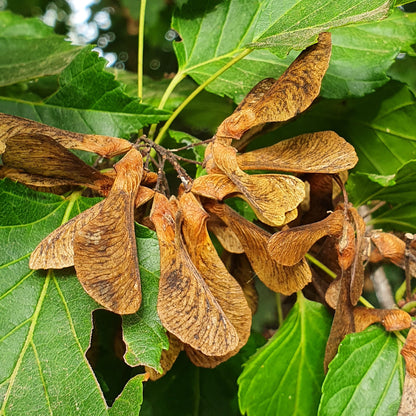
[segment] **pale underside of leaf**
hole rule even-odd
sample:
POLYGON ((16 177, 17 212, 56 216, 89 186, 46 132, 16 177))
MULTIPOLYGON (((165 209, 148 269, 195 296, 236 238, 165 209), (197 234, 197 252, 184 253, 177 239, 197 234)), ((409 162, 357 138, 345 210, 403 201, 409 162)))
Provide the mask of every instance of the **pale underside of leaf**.
POLYGON ((319 33, 331 28, 347 25, 352 23, 369 21, 382 19, 387 16, 392 2, 391 0, 381 0, 368 2, 342 3, 338 1, 323 1, 306 4, 302 1, 295 2, 290 19, 282 22, 280 18, 284 19, 286 15, 274 17, 275 9, 278 14, 280 10, 274 6, 273 1, 267 1, 265 7, 271 9, 266 13, 260 14, 260 21, 256 24, 261 27, 267 23, 262 20, 270 21, 271 16, 278 19, 267 26, 267 30, 257 37, 257 40, 249 46, 260 48, 271 48, 281 53, 282 48, 291 46, 293 48, 300 49, 306 47, 305 43, 310 40, 319 33), (303 18, 299 22, 297 13, 301 11, 303 18), (304 24, 304 22, 309 22, 311 19, 315 21, 313 25, 304 24), (305 14, 305 8, 310 8, 309 14, 305 14), (329 15, 323 12, 322 8, 328 11, 329 15), (282 26, 289 26, 282 30, 282 26), (300 10, 296 10, 297 5, 300 10))
POLYGON ((274 145, 237 155, 237 160, 238 164, 242 170, 265 170, 295 172, 308 173, 337 173, 341 171, 352 169, 356 164, 358 160, 354 148, 342 138, 334 132, 330 131, 303 134, 280 142, 274 145))
POLYGON ((238 343, 238 336, 234 327, 224 314, 221 308, 192 262, 179 236, 176 224, 177 208, 174 201, 169 201, 161 194, 155 193, 151 215, 151 219, 155 226, 159 241, 161 258, 161 270, 158 299, 158 313, 164 327, 183 342, 209 356, 222 356, 235 349, 238 343))

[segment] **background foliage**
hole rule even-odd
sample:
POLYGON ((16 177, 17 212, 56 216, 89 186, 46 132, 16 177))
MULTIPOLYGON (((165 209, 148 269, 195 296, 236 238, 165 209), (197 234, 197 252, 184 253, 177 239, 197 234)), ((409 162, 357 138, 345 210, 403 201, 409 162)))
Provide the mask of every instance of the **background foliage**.
MULTIPOLYGON (((305 132, 333 130, 353 144, 360 159, 346 183, 350 199, 357 207, 375 200, 385 202, 385 206, 373 213, 370 224, 387 230, 416 231, 414 184, 416 180, 416 53, 416 15, 383 0, 359 2, 348 0, 266 0, 148 1, 145 25, 144 86, 142 101, 137 96, 137 43, 139 2, 128 0, 104 0, 92 6, 88 26, 96 29, 89 37, 70 22, 71 8, 66 1, 27 0, 19 2, 0 2, 4 10, 0 14, 0 111, 80 133, 95 133, 127 138, 167 119, 172 123, 163 143, 168 148, 211 137, 218 125, 253 86, 264 77, 278 77, 303 48, 313 43, 319 31, 332 31, 333 51, 330 66, 322 84, 321 98, 304 115, 255 141, 256 148, 305 132), (113 53, 113 68, 88 45, 72 45, 61 35, 69 33, 79 41, 97 42, 103 53, 113 53), (174 120, 168 117, 200 85, 203 90, 174 120), (103 23, 103 16, 109 18, 110 26, 103 23), (39 21, 42 16, 53 28, 39 21)), ((69 198, 36 192, 5 179, 0 185, 0 382, 1 414, 14 415, 28 414, 193 415, 271 414, 328 415, 396 414, 399 407, 404 375, 400 340, 377 326, 346 338, 325 377, 321 363, 332 318, 323 306, 300 295, 284 302, 285 321, 267 344, 263 335, 278 327, 274 295, 259 283, 260 307, 254 318, 253 335, 239 354, 213 370, 195 368, 182 355, 171 371, 159 381, 142 384, 144 365, 159 368, 159 357, 168 342, 156 312, 159 263, 157 239, 147 227, 135 227, 144 293, 143 306, 137 314, 119 319, 115 314, 100 311, 79 285, 72 269, 45 273, 28 269, 28 257, 40 240, 65 221, 98 201, 75 194, 69 198)), ((201 153, 187 156, 201 159, 201 153)))

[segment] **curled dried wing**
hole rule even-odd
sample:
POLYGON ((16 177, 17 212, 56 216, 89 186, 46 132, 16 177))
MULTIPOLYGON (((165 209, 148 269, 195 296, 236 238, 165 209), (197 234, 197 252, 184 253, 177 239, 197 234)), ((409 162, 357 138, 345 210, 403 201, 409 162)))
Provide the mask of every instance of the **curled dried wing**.
POLYGON ((385 309, 367 308, 359 306, 356 306, 353 311, 355 327, 355 332, 361 332, 373 323, 381 323, 387 331, 398 331, 408 329, 412 322, 411 316, 405 311, 398 309, 385 309))
POLYGON ((234 183, 244 199, 249 203, 261 221, 269 225, 275 226, 279 226, 284 224, 286 220, 286 213, 295 210, 305 197, 305 187, 303 182, 294 176, 269 174, 248 175, 240 169, 237 162, 235 149, 230 146, 223 145, 222 143, 213 143, 213 154, 215 163, 229 178, 234 183))
POLYGON ((2 156, 3 164, 8 167, 19 169, 29 174, 42 177, 55 178, 59 181, 64 180, 73 185, 84 185, 94 189, 101 190, 105 193, 112 187, 113 180, 85 163, 64 147, 50 137, 43 134, 20 133, 11 137, 7 141, 7 146, 2 156))
POLYGON ((320 90, 322 79, 328 67, 331 53, 331 35, 327 33, 320 33, 317 44, 311 46, 301 53, 283 74, 255 104, 234 113, 222 122, 217 131, 216 137, 236 139, 240 139, 245 132, 253 127, 270 122, 277 122, 289 120, 306 109, 318 95, 320 90))
POLYGON ((334 235, 338 236, 342 234, 344 219, 343 211, 337 210, 321 221, 284 230, 273 234, 268 243, 268 249, 271 255, 279 264, 291 266, 299 262, 305 255, 316 241, 327 235, 334 235))

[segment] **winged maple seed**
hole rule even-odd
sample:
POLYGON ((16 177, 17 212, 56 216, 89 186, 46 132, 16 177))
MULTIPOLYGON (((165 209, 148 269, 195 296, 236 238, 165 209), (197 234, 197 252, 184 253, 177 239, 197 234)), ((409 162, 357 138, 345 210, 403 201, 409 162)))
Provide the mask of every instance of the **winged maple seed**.
POLYGON ((253 269, 261 281, 273 291, 288 295, 300 290, 311 281, 312 276, 309 267, 304 259, 292 266, 284 266, 280 264, 272 257, 267 249, 267 243, 270 238, 270 234, 238 214, 225 204, 216 202, 213 200, 208 200, 204 203, 204 207, 210 212, 218 216, 236 235, 241 243, 253 269))
POLYGON ((209 358, 198 352, 187 352, 193 362, 197 361, 198 365, 212 367, 234 355, 245 345, 250 334, 251 322, 251 312, 241 287, 235 279, 231 276, 219 257, 209 236, 207 226, 208 215, 192 193, 184 193, 179 200, 179 206, 183 219, 182 231, 187 250, 193 263, 224 313, 236 330, 239 341, 235 349, 221 357, 209 358))
POLYGON ((141 301, 140 279, 138 265, 136 243, 134 231, 134 208, 136 204, 145 203, 154 193, 146 188, 141 191, 140 184, 143 172, 143 164, 141 154, 133 148, 114 167, 116 171, 116 178, 107 198, 98 204, 80 214, 53 232, 40 243, 31 255, 29 266, 33 269, 46 268, 61 268, 75 265, 77 276, 87 293, 96 301, 112 311, 121 314, 129 314, 138 311, 141 301))
POLYGON ((7 139, 7 145, 2 156, 3 165, 0 170, 0 175, 12 178, 27 185, 47 187, 54 187, 58 185, 83 185, 95 190, 104 195, 107 194, 113 183, 113 179, 90 166, 85 163, 52 138, 43 134, 23 133, 19 133, 11 136, 7 139))
POLYGON ((405 360, 406 368, 405 379, 403 389, 403 393, 400 406, 398 413, 398 416, 409 416, 414 414, 414 410, 416 407, 416 329, 414 323, 408 333, 405 344, 401 350, 401 354, 405 360))
POLYGON ((307 109, 319 93, 322 79, 328 67, 331 53, 331 35, 327 33, 320 33, 317 45, 313 45, 302 52, 279 79, 273 83, 269 80, 263 81, 250 92, 246 103, 244 103, 229 117, 219 127, 216 136, 221 139, 240 139, 247 130, 265 123, 287 121, 307 109))
POLYGON ((6 114, 0 113, 0 155, 5 151, 9 138, 17 135, 26 134, 36 135, 40 134, 45 135, 50 137, 67 149, 75 149, 93 152, 104 157, 110 157, 127 152, 133 145, 126 140, 109 136, 90 134, 83 134, 71 132, 53 127, 27 119, 6 114))
POLYGON ((155 193, 151 215, 151 219, 155 226, 159 241, 161 261, 158 301, 158 314, 164 327, 184 343, 208 356, 223 356, 236 349, 239 342, 237 330, 226 315, 205 281, 192 262, 181 235, 181 216, 176 199, 169 200, 161 194, 155 193))

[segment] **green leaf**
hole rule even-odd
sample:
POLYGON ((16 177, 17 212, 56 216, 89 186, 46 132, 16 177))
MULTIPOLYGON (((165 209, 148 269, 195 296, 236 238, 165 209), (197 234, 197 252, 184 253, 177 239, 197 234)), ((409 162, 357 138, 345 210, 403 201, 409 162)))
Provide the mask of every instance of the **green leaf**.
POLYGON ((315 414, 319 404, 321 385, 324 378, 323 361, 326 344, 330 329, 331 318, 323 305, 308 300, 300 294, 297 302, 281 327, 265 346, 256 352, 245 365, 244 369, 238 381, 240 410, 250 416, 285 415, 310 415, 315 414))
POLYGON ((395 175, 386 176, 371 174, 366 174, 358 172, 351 174, 348 181, 347 190, 351 201, 358 206, 373 200, 377 200, 386 201, 394 204, 414 202, 416 199, 416 161, 411 161, 402 166, 395 175))
POLYGON ((396 9, 388 18, 378 22, 353 25, 332 30, 332 40, 333 46, 330 64, 322 83, 321 95, 328 98, 340 98, 352 96, 362 96, 371 92, 386 83, 389 79, 386 73, 400 52, 414 53, 411 47, 416 41, 416 14, 408 14, 396 9))
POLYGON ((348 0, 337 1, 333 0, 289 0, 281 3, 274 0, 267 0, 262 2, 262 6, 255 25, 255 35, 251 45, 257 47, 272 48, 274 53, 282 57, 292 48, 303 49, 313 42, 317 34, 332 28, 354 23, 377 20, 386 17, 392 1, 378 0, 371 0, 364 2, 359 2, 348 0))
POLYGON ((122 393, 118 396, 116 400, 108 412, 109 416, 137 416, 140 414, 141 406, 143 399, 143 385, 144 375, 139 374, 128 381, 122 393))
POLYGON ((399 81, 406 84, 413 93, 416 94, 416 57, 412 56, 406 56, 398 60, 389 68, 388 74, 391 78, 399 81))
POLYGON ((88 109, 120 113, 147 115, 154 116, 160 115, 162 120, 167 118, 168 114, 166 111, 155 109, 147 105, 143 104, 136 98, 132 98, 124 92, 125 87, 114 79, 114 75, 104 69, 107 63, 104 58, 100 58, 97 53, 85 48, 64 71, 59 78, 60 89, 46 101, 46 104, 64 107, 80 109, 88 109))
MULTIPOLYGON (((179 74, 188 74, 199 83, 203 82, 225 65, 234 57, 244 52, 249 47, 273 48, 274 53, 283 58, 293 49, 303 49, 316 41, 316 35, 325 30, 349 23, 376 20, 386 16, 390 2, 385 0, 374 0, 357 3, 350 0, 321 0, 317 2, 313 0, 228 0, 219 3, 214 0, 202 2, 189 2, 173 15, 172 26, 180 35, 183 41, 174 43, 174 48, 179 64, 179 74)), ((278 77, 294 59, 295 53, 284 59, 279 59, 268 50, 256 50, 235 64, 207 87, 208 90, 220 95, 226 95, 239 102, 257 82, 266 77, 278 77)))
POLYGON ((385 231, 391 231, 389 230, 408 232, 416 233, 416 211, 414 208, 414 200, 413 202, 402 204, 398 204, 392 207, 389 204, 372 213, 369 223, 376 228, 381 228, 385 231))
POLYGON ((400 404, 404 375, 404 363, 400 353, 402 344, 394 334, 388 333, 382 328, 375 326, 371 326, 363 332, 348 335, 340 345, 338 353, 329 366, 329 370, 323 385, 323 393, 318 415, 323 416, 347 416, 358 415, 363 416, 370 415, 391 416, 396 415, 400 404))
POLYGON ((91 133, 128 138, 146 125, 157 123, 168 118, 170 113, 139 102, 138 98, 132 98, 124 92, 125 87, 119 82, 114 79, 114 75, 105 70, 106 61, 95 52, 91 52, 90 47, 83 50, 62 73, 59 79, 60 89, 43 104, 25 102, 20 100, 4 98, 0 100, 0 112, 28 118, 37 121, 59 128, 82 133, 91 133))
POLYGON ((0 86, 8 85, 27 80, 60 73, 84 47, 71 45, 71 43, 65 41, 65 37, 55 34, 52 28, 46 25, 36 18, 25 19, 8 11, 0 12, 0 86))
MULTIPOLYGON (((84 355, 89 346, 91 331, 91 312, 99 306, 84 291, 78 281, 72 268, 58 271, 33 271, 28 268, 29 256, 38 243, 66 219, 74 216, 98 202, 97 198, 72 197, 68 199, 51 194, 36 192, 6 179, 0 182, 0 244, 7 249, 0 252, 0 307, 2 314, 0 325, 0 386, 1 408, 8 414, 70 414, 73 410, 78 414, 107 414, 107 407, 100 388, 84 355)), ((150 365, 157 366, 162 349, 166 347, 166 337, 158 319, 156 309, 158 280, 156 271, 158 267, 157 247, 154 233, 140 226, 137 231, 137 241, 142 278, 143 304, 138 314, 128 317, 136 323, 134 328, 129 328, 129 322, 125 323, 125 338, 130 338, 128 348, 150 365), (134 333, 142 338, 132 347, 135 342, 134 333), (136 349, 138 344, 145 352, 136 349)), ((128 386, 129 395, 139 398, 139 393, 128 386)), ((141 400, 130 404, 136 412, 141 400)), ((119 403, 120 408, 126 408, 126 404, 119 403)), ((138 379, 131 384, 137 386, 138 379)), ((130 415, 126 410, 123 414, 130 415)))
MULTIPOLYGON (((163 78, 159 80, 155 80, 147 76, 143 76, 143 101, 147 104, 156 107, 159 105, 162 96, 169 84, 171 80, 163 78)), ((178 107, 184 100, 196 87, 195 83, 190 79, 185 79, 170 95, 164 106, 167 111, 172 111, 178 107)), ((114 74, 116 80, 122 83, 126 86, 126 93, 133 97, 137 97, 137 74, 135 73, 124 70, 118 70, 111 68, 107 69, 114 74)))
MULTIPOLYGON (((43 272, 30 270, 28 266, 29 255, 40 240, 59 225, 71 203, 62 197, 37 193, 7 180, 1 182, 0 205, 0 239, 3 249, 0 254, 0 306, 2 313, 0 324, 0 382, 1 412, 10 415, 35 414, 68 414, 70 408, 80 414, 105 414, 106 405, 98 384, 85 357, 85 352, 89 345, 91 326, 91 312, 97 305, 83 290, 73 273, 67 271, 43 272)), ((74 210, 80 211, 79 204, 74 204, 74 210)))
POLYGON ((143 297, 141 306, 139 310, 136 314, 123 316, 123 335, 126 346, 125 360, 130 366, 145 365, 150 366, 159 371, 162 370, 159 363, 162 349, 169 349, 169 343, 163 327, 159 319, 157 312, 157 301, 160 271, 160 260, 158 239, 156 233, 143 226, 136 224, 136 239, 138 254, 143 297))
POLYGON ((137 133, 143 126, 167 119, 168 115, 163 115, 151 107, 146 107, 144 113, 140 114, 102 111, 90 109, 83 110, 50 105, 33 103, 8 99, 4 98, 0 98, 0 112, 27 118, 36 121, 59 128, 80 133, 91 134, 101 134, 115 137, 130 138, 130 134, 137 133))
POLYGON ((246 344, 237 355, 213 369, 199 368, 190 362, 184 352, 181 353, 172 368, 160 379, 154 382, 150 381, 144 384, 144 400, 142 408, 142 414, 148 416, 185 415, 212 416, 235 416, 240 415, 237 399, 237 379, 241 371, 241 366, 258 347, 264 343, 264 338, 257 334, 252 334, 246 344))

